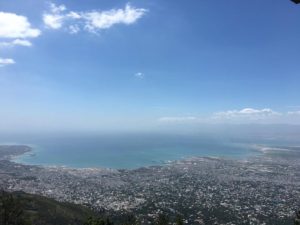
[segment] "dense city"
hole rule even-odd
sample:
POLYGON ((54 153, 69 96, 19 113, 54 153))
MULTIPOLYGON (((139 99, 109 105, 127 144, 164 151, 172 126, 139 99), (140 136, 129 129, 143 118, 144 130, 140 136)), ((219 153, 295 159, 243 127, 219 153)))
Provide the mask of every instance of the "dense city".
POLYGON ((13 157, 31 150, 26 146, 1 146, 0 177, 0 188, 9 191, 23 191, 27 193, 36 194, 52 198, 62 202, 70 202, 87 206, 95 210, 110 212, 111 214, 134 213, 142 224, 149 224, 161 213, 171 216, 181 215, 185 224, 292 224, 295 212, 300 205, 300 157, 294 157, 299 149, 289 149, 285 154, 277 154, 266 153, 244 160, 235 160, 205 157, 197 157, 168 163, 164 165, 141 168, 133 170, 121 170, 94 168, 78 169, 63 167, 46 167, 20 164, 12 161, 13 157))

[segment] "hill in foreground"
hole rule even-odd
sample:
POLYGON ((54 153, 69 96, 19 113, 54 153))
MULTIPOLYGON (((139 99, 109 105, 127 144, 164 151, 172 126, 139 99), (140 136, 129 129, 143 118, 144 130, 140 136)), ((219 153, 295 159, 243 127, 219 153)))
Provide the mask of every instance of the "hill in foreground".
POLYGON ((1 221, 0 224, 7 225, 19 224, 18 225, 25 224, 52 225, 56 224, 73 225, 82 225, 88 218, 92 216, 96 216, 95 212, 83 206, 73 204, 69 203, 64 203, 60 202, 44 197, 36 195, 29 194, 22 192, 16 192, 10 193, 2 191, 0 195, 0 206, 1 212, 0 217, 1 221))

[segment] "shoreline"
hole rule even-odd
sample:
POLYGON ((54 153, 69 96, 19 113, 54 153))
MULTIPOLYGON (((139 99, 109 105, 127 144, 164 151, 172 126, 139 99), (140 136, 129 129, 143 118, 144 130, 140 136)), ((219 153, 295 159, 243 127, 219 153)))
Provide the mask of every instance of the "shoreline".
MULTIPOLYGON (((153 161, 153 164, 138 166, 131 168, 116 168, 101 166, 91 166, 83 167, 67 165, 44 164, 39 164, 27 163, 22 160, 22 157, 34 157, 37 153, 35 149, 34 145, 27 145, 23 144, 17 145, 16 144, 12 146, 21 146, 28 147, 29 151, 21 152, 18 154, 13 155, 9 160, 9 161, 20 164, 30 166, 37 166, 45 168, 56 168, 84 170, 91 169, 99 169, 116 170, 114 171, 123 170, 136 170, 142 168, 159 167, 168 165, 176 163, 176 162, 187 161, 195 159, 207 158, 210 159, 217 159, 232 160, 243 161, 253 157, 257 156, 254 149, 250 151, 254 154, 246 154, 241 158, 232 156, 201 155, 195 156, 188 156, 174 157, 178 159, 167 159, 163 160, 153 161)), ((0 143, 0 147, 3 146, 0 143)))
POLYGON ((66 169, 82 171, 85 170, 105 170, 116 171, 123 170, 132 171, 144 168, 160 167, 183 162, 186 162, 197 159, 209 159, 216 160, 214 159, 223 160, 246 161, 247 161, 251 158, 259 156, 257 153, 258 152, 265 154, 265 153, 254 148, 250 151, 254 154, 245 154, 245 156, 241 158, 236 158, 233 156, 217 156, 213 155, 209 156, 208 155, 196 156, 189 156, 181 157, 177 159, 170 160, 170 159, 158 161, 152 164, 134 167, 135 168, 115 168, 100 166, 95 166, 79 167, 67 165, 43 164, 33 164, 22 161, 22 157, 34 157, 36 154, 35 145, 22 144, 18 145, 17 144, 11 145, 1 145, 0 143, 0 147, 2 146, 25 147, 27 151, 22 151, 8 156, 8 160, 11 162, 27 166, 36 166, 41 167, 47 169, 66 169))
POLYGON ((14 145, 6 144, 0 144, 0 148, 2 148, 0 154, 0 159, 5 160, 13 161, 16 158, 27 153, 29 153, 32 151, 32 147, 30 145, 26 145, 22 144, 23 145, 13 144, 14 145))
POLYGON ((14 151, 12 154, 6 154, 3 158, 3 155, 0 159, 8 160, 11 162, 27 166, 36 166, 41 167, 47 169, 66 169, 82 171, 85 170, 107 170, 114 171, 125 170, 130 171, 137 170, 143 168, 160 167, 178 163, 182 162, 186 162, 195 159, 209 159, 230 160, 242 162, 243 161, 249 161, 249 159, 258 157, 275 155, 279 153, 300 153, 300 151, 295 150, 294 148, 300 149, 300 146, 290 146, 274 147, 265 145, 255 144, 249 144, 252 154, 245 154, 245 157, 241 158, 237 158, 230 156, 229 157, 223 156, 215 156, 213 155, 209 156, 205 155, 199 156, 192 156, 180 157, 179 159, 169 160, 162 160, 151 165, 140 166, 133 168, 115 168, 100 166, 95 166, 79 167, 67 165, 43 164, 33 164, 22 161, 22 157, 34 157, 36 154, 34 145, 23 144, 17 145, 19 144, 8 145, 10 144, 0 144, 0 148, 3 147, 22 148, 18 151, 14 151))

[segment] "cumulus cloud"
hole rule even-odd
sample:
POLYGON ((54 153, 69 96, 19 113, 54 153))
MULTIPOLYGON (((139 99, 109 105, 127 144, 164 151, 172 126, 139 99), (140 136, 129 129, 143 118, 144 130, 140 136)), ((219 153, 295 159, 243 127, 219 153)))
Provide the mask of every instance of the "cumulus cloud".
POLYGON ((63 5, 56 6, 54 3, 50 3, 49 11, 43 14, 43 19, 44 23, 48 28, 53 29, 59 29, 65 27, 71 33, 77 33, 82 30, 86 30, 90 32, 96 32, 102 29, 107 29, 117 24, 122 24, 129 25, 135 23, 139 19, 145 14, 147 10, 142 8, 136 8, 127 3, 124 9, 113 9, 105 11, 92 11, 82 12, 68 11, 66 7, 63 5))
MULTIPOLYGON (((7 47, 22 46, 29 47, 33 45, 28 39, 34 38, 38 37, 41 33, 40 29, 33 28, 29 21, 28 21, 27 17, 13 13, 7 12, 0 12, 0 48, 7 47)), ((8 58, 0 58, 0 67, 8 65, 15 64, 15 60, 8 58)))
POLYGON ((41 33, 42 32, 38 29, 32 28, 32 27, 28 20, 25 16, 18 15, 13 13, 1 12, 0 13, 0 38, 33 38, 38 37, 41 33))
POLYGON ((9 58, 0 58, 0 67, 2 67, 8 65, 15 64, 15 61, 13 59, 9 58))

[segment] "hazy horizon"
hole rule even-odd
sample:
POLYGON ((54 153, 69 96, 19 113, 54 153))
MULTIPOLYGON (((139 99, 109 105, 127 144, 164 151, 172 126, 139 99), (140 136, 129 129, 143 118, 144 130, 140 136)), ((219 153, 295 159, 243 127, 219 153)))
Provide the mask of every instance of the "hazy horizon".
POLYGON ((196 1, 190 3, 169 1, 116 1, 112 2, 91 0, 85 1, 55 0, 51 1, 21 0, 12 1, 2 0, 0 4, 0 130, 12 132, 24 131, 37 132, 74 130, 79 131, 100 131, 153 130, 203 126, 207 124, 300 124, 299 64, 298 60, 300 32, 297 28, 300 17, 299 8, 287 1, 261 1, 257 0, 247 3, 236 0, 230 2, 196 1))

